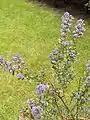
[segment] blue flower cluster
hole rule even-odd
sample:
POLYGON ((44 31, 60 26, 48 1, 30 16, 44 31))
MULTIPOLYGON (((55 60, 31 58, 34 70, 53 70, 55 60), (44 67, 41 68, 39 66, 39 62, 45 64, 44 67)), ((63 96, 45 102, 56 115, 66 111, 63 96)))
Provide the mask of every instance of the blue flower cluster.
POLYGON ((40 83, 41 84, 37 85, 36 89, 35 89, 37 94, 39 95, 37 96, 42 96, 44 92, 48 89, 48 86, 44 84, 40 83))
POLYGON ((56 49, 55 47, 52 53, 50 53, 49 57, 50 61, 52 64, 56 64, 58 61, 63 59, 64 58, 64 54, 62 54, 62 50, 61 52, 58 47, 56 49))
POLYGON ((6 59, 2 56, 0 56, 0 67, 1 65, 4 69, 4 71, 7 71, 13 75, 16 75, 18 79, 19 79, 23 80, 25 77, 23 73, 24 65, 25 64, 23 60, 22 59, 21 55, 18 54, 14 56, 9 60, 11 61, 4 60, 6 59))
POLYGON ((37 120, 42 118, 42 113, 41 115, 42 109, 40 106, 34 106, 34 108, 33 106, 31 110, 34 117, 34 120, 37 120))
POLYGON ((84 25, 85 27, 84 20, 83 19, 79 19, 76 24, 75 28, 73 32, 73 38, 75 38, 75 39, 83 35, 84 30, 85 32, 85 29, 84 25))
POLYGON ((75 58, 76 56, 76 51, 74 50, 70 50, 70 53, 69 54, 71 58, 75 58))
POLYGON ((27 100, 26 103, 27 104, 29 105, 29 109, 31 109, 31 113, 34 119, 35 120, 41 119, 42 117, 42 110, 43 110, 41 106, 37 105, 38 106, 35 105, 33 100, 27 100))
POLYGON ((65 40, 61 41, 61 45, 66 46, 73 45, 73 41, 63 41, 65 40))
POLYGON ((0 56, 0 66, 3 66, 5 63, 4 57, 2 56, 0 56))
POLYGON ((70 29, 69 29, 72 23, 73 19, 74 19, 72 15, 71 15, 67 12, 66 11, 62 17, 62 23, 60 27, 61 36, 64 37, 66 37, 68 32, 70 32, 70 29))
MULTIPOLYGON (((42 116, 43 107, 40 106, 42 105, 35 105, 34 101, 32 100, 27 100, 25 103, 29 105, 29 109, 31 110, 31 113, 34 119, 35 120, 42 119, 43 115, 42 116)), ((39 97, 40 98, 42 97, 44 92, 48 89, 48 86, 42 83, 38 84, 40 85, 37 85, 36 89, 35 87, 36 92, 39 97)), ((40 103, 38 104, 43 104, 41 102, 44 102, 40 99, 40 103)))

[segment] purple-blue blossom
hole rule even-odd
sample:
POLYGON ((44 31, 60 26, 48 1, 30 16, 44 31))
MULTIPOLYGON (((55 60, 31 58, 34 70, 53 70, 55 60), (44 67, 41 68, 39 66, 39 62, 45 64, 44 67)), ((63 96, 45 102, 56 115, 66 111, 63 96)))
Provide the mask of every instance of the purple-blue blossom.
POLYGON ((73 37, 76 38, 81 37, 79 36, 83 35, 84 30, 85 32, 85 28, 84 25, 85 27, 84 20, 80 19, 76 21, 78 22, 77 23, 73 32, 73 37))
POLYGON ((53 53, 50 53, 49 57, 50 61, 54 61, 55 59, 53 53))
POLYGON ((75 50, 71 50, 69 55, 70 55, 71 58, 75 58, 76 56, 75 50))
POLYGON ((90 72, 90 60, 89 60, 86 66, 88 72, 90 72))
POLYGON ((70 53, 70 57, 73 58, 77 57, 76 56, 75 53, 70 53))
POLYGON ((49 58, 52 64, 56 64, 56 59, 54 55, 52 54, 54 53, 50 53, 49 58))
POLYGON ((60 27, 60 32, 62 37, 65 37, 66 36, 69 31, 70 33, 70 29, 69 29, 72 23, 73 19, 74 19, 72 15, 71 15, 67 12, 66 11, 62 17, 62 23, 60 27))
POLYGON ((39 106, 35 106, 33 107, 32 107, 31 111, 34 118, 34 120, 37 120, 42 118, 42 108, 39 106))
POLYGON ((89 77, 88 75, 87 80, 90 80, 90 76, 89 77))
POLYGON ((76 33, 74 33, 73 36, 74 38, 78 38, 79 35, 76 33))
POLYGON ((53 53, 55 55, 59 53, 59 49, 58 48, 54 48, 53 53))
POLYGON ((22 73, 18 73, 17 76, 17 78, 23 80, 24 79, 24 75, 22 73))
POLYGON ((68 20, 70 16, 71 15, 67 12, 66 11, 62 17, 62 21, 68 20))
POLYGON ((7 63, 6 61, 4 68, 5 66, 4 70, 7 71, 8 70, 9 72, 12 68, 12 63, 7 61, 7 63))
POLYGON ((17 61, 21 59, 21 55, 18 54, 12 57, 13 62, 14 61, 17 61))
POLYGON ((40 83, 38 86, 37 84, 36 91, 38 95, 38 96, 42 96, 43 92, 45 92, 48 88, 48 86, 44 84, 40 83))
POLYGON ((62 40, 61 45, 65 46, 72 45, 74 43, 71 41, 63 41, 62 40))
POLYGON ((3 56, 0 56, 0 66, 4 65, 5 62, 3 56))

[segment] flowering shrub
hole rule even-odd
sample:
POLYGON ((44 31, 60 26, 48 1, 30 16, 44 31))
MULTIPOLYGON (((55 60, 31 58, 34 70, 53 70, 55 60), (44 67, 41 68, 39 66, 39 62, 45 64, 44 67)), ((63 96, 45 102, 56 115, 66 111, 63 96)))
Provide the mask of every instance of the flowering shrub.
POLYGON ((76 90, 72 90, 74 91, 69 94, 71 95, 67 95, 68 88, 69 88, 71 83, 75 78, 74 70, 73 65, 76 61, 77 57, 77 51, 76 49, 77 39, 82 36, 84 31, 85 31, 85 27, 84 20, 81 19, 77 20, 76 27, 75 25, 74 31, 70 31, 70 29, 74 19, 73 16, 66 12, 62 17, 62 23, 60 27, 61 39, 59 39, 59 42, 56 48, 55 47, 51 54, 50 52, 49 58, 52 65, 52 67, 54 71, 54 80, 48 82, 46 86, 45 81, 39 83, 35 89, 37 94, 38 100, 37 98, 35 103, 31 100, 29 100, 26 102, 28 105, 27 109, 23 112, 25 120, 26 120, 26 118, 29 120, 36 120, 40 119, 45 120, 59 120, 60 118, 63 120, 69 119, 70 120, 80 120, 81 117, 88 118, 89 118, 90 112, 89 106, 90 96, 90 62, 89 60, 86 66, 86 75, 85 77, 81 77, 79 78, 81 79, 77 80, 78 84, 76 90), (71 39, 70 41, 68 35, 70 32, 70 34, 72 33, 71 39), (27 116, 25 116, 24 112, 25 113, 27 113, 27 116))

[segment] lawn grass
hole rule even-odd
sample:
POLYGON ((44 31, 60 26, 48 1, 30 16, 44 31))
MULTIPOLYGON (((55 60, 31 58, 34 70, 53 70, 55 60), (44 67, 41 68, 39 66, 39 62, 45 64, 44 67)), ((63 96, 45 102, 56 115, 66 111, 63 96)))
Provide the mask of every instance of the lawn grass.
MULTIPOLYGON (((0 1, 0 54, 6 57, 6 58, 10 58, 13 54, 17 54, 17 53, 21 54, 30 68, 31 70, 36 71, 36 72, 42 68, 45 68, 49 73, 51 67, 49 62, 48 57, 49 54, 56 45, 57 41, 59 37, 59 29, 61 21, 60 17, 62 16, 63 12, 61 12, 58 14, 54 12, 51 8, 44 7, 44 8, 36 4, 31 3, 33 2, 28 3, 23 0, 4 0, 0 1)), ((7 73, 3 73, 1 70, 0 75, 0 89, 1 87, 0 94, 0 120, 16 120, 19 111, 23 105, 23 102, 34 95, 33 89, 34 91, 35 84, 34 82, 30 83, 25 81, 16 80, 18 79, 7 73)), ((84 64, 90 57, 90 27, 89 23, 89 19, 87 22, 86 20, 87 30, 83 38, 78 41, 78 45, 77 48, 80 54, 79 64, 77 66, 77 71, 81 73, 82 74, 84 69, 83 68, 84 64)))

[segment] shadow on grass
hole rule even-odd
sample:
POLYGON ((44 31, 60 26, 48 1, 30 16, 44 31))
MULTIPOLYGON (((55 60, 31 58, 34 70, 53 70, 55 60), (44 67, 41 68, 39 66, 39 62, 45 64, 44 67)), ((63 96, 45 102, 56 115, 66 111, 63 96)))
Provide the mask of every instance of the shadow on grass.
POLYGON ((37 1, 41 4, 40 5, 44 6, 42 5, 46 5, 55 9, 55 10, 59 10, 63 12, 68 12, 72 14, 74 16, 78 17, 79 18, 86 19, 90 21, 90 12, 88 13, 85 12, 83 3, 78 4, 76 3, 77 4, 70 3, 66 4, 65 5, 64 0, 58 0, 58 4, 57 2, 54 1, 56 0, 28 0, 28 2, 33 1, 37 1))

